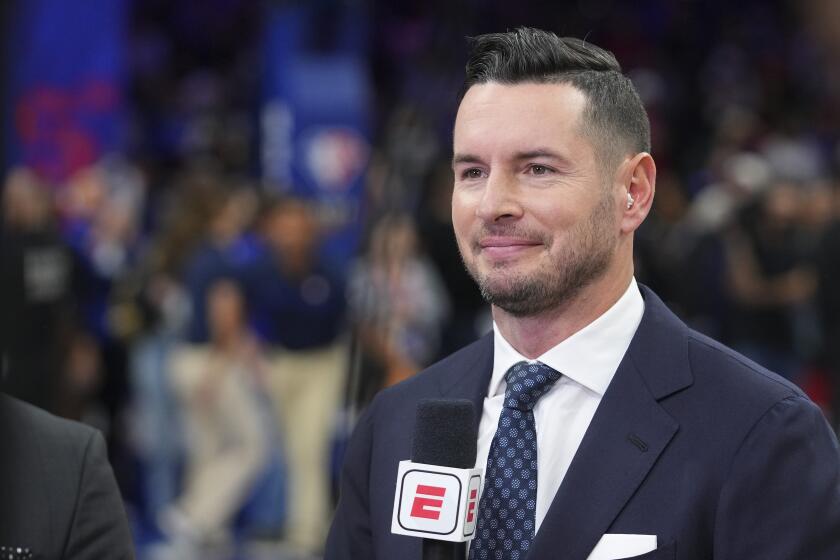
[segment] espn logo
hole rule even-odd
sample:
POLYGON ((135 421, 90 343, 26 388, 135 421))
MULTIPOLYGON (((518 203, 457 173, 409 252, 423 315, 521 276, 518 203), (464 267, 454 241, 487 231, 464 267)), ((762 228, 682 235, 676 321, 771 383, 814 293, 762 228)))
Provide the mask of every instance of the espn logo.
POLYGON ((481 475, 474 475, 470 477, 468 488, 468 494, 466 510, 466 517, 464 523, 463 533, 465 537, 470 537, 474 534, 477 520, 477 512, 479 495, 481 490, 481 475))
POLYGON ((481 486, 481 469, 458 469, 402 461, 400 466, 395 497, 395 504, 392 522, 392 533, 417 536, 453 541, 464 541, 469 539, 475 531, 477 512, 477 503, 481 486))
POLYGON ((470 489, 469 499, 467 509, 467 514, 466 523, 473 523, 474 521, 477 502, 478 489, 470 489))
POLYGON ((415 494, 411 510, 410 517, 415 518, 421 518, 439 520, 444 498, 446 493, 446 487, 440 486, 418 485, 415 494))

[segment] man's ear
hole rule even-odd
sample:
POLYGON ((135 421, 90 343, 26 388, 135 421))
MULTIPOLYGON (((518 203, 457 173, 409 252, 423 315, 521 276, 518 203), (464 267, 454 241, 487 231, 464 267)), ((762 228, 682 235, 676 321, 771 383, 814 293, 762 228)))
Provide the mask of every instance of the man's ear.
POLYGON ((625 162, 622 176, 622 181, 625 192, 625 200, 623 200, 622 210, 621 231, 625 233, 631 233, 637 229, 647 216, 651 209, 655 193, 656 171, 656 165, 651 155, 646 152, 641 152, 625 162))

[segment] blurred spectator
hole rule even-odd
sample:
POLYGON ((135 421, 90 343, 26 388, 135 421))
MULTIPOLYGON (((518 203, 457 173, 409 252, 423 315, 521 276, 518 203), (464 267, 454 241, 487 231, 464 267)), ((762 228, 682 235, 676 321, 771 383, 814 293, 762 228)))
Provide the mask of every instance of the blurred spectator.
POLYGON ((171 372, 174 388, 183 407, 182 411, 186 426, 187 458, 183 493, 161 517, 161 528, 176 540, 196 545, 223 545, 232 543, 231 525, 234 515, 241 509, 257 477, 266 464, 268 436, 259 411, 261 404, 257 396, 265 374, 265 363, 255 340, 247 328, 244 297, 237 285, 230 281, 216 281, 208 290, 207 303, 210 340, 208 344, 181 346, 172 355, 171 372))
POLYGON ((107 156, 90 166, 77 170, 66 182, 56 188, 54 195, 58 209, 62 232, 71 249, 74 263, 74 293, 78 317, 78 329, 92 337, 88 339, 74 336, 73 341, 87 340, 91 345, 83 351, 96 356, 101 365, 95 400, 85 407, 90 411, 95 410, 98 426, 108 437, 109 457, 114 465, 119 484, 123 487, 129 482, 132 462, 125 440, 125 409, 130 399, 128 373, 128 349, 119 331, 120 326, 111 313, 114 291, 137 264, 142 241, 140 225, 146 201, 146 180, 131 160, 118 156, 107 156))
POLYGON ((78 296, 84 327, 103 343, 110 343, 114 336, 107 312, 112 287, 122 279, 136 262, 140 240, 139 225, 145 198, 145 184, 142 177, 132 164, 115 157, 76 172, 56 195, 61 215, 63 235, 72 247, 77 264, 79 288, 78 296))
POLYGON ((634 241, 635 275, 638 280, 647 284, 657 286, 657 292, 670 306, 685 315, 690 307, 690 280, 686 278, 685 269, 691 265, 688 261, 688 252, 695 240, 685 221, 688 206, 682 185, 674 174, 665 172, 657 177, 656 194, 654 201, 654 210, 637 232, 634 241))
POLYGON ((689 229, 698 237, 711 232, 722 232, 734 219, 736 214, 745 203, 751 200, 766 187, 771 177, 770 167, 765 158, 757 154, 748 152, 739 152, 725 158, 721 164, 720 179, 704 186, 691 203, 686 219, 689 229))
POLYGON ((101 429, 109 427, 107 415, 97 400, 104 377, 104 370, 99 344, 95 338, 81 328, 69 333, 62 353, 63 361, 58 388, 60 396, 56 404, 57 413, 63 417, 80 421, 101 429))
POLYGON ((72 260, 66 244, 62 241, 56 227, 50 193, 30 169, 18 168, 9 173, 3 188, 3 226, 0 235, 0 312, 0 377, 5 377, 4 390, 10 394, 50 411, 56 411, 55 393, 60 369, 60 350, 71 324, 72 296, 72 260))
POLYGON ((791 380, 795 380, 802 366, 802 355, 795 328, 798 314, 815 294, 816 279, 813 267, 806 260, 807 255, 799 222, 801 197, 796 185, 782 181, 775 184, 752 204, 743 209, 739 220, 727 235, 728 263, 733 301, 738 307, 736 331, 733 335, 735 347, 751 358, 791 380))
MULTIPOLYGON (((453 176, 449 161, 441 161, 430 172, 425 195, 417 224, 418 242, 438 273, 432 282, 442 281, 450 308, 446 318, 440 318, 440 339, 435 358, 445 356, 475 340, 491 328, 490 310, 463 265, 453 232, 451 218, 451 200, 453 184, 453 176)), ((430 285, 429 290, 436 289, 430 285)))
POLYGON ((139 502, 146 521, 151 525, 161 512, 175 497, 177 490, 177 476, 183 442, 180 427, 179 407, 171 386, 170 355, 180 341, 180 336, 189 311, 189 303, 181 285, 160 270, 151 270, 148 277, 133 279, 122 286, 124 300, 119 302, 114 313, 123 316, 123 334, 130 343, 129 361, 131 396, 129 413, 130 431, 129 438, 141 469, 138 475, 140 492, 139 502))
MULTIPOLYGON (((737 136, 746 133, 739 128, 750 126, 728 122, 726 135, 719 140, 708 164, 713 179, 691 200, 678 228, 682 243, 678 245, 683 265, 681 271, 679 304, 676 308, 683 311, 688 322, 701 332, 733 344, 733 330, 738 329, 733 320, 734 308, 730 284, 726 237, 744 207, 766 189, 771 177, 769 164, 757 153, 746 151, 729 152, 731 147, 744 141, 737 136)), ((652 219, 660 212, 661 204, 655 199, 655 212, 652 219)))
POLYGON ((261 337, 271 345, 288 350, 305 350, 330 346, 344 331, 344 281, 331 263, 320 255, 321 228, 312 208, 303 200, 292 198, 280 198, 267 200, 261 213, 257 246, 258 253, 245 272, 253 323, 261 337))
POLYGON ((832 198, 828 207, 831 212, 831 218, 820 244, 816 260, 818 269, 819 289, 817 302, 820 315, 823 338, 823 358, 830 377, 833 392, 831 406, 833 413, 833 425, 840 431, 840 232, 840 180, 834 179, 831 192, 832 198))
POLYGON ((149 243, 131 273, 114 286, 110 310, 114 331, 129 348, 130 406, 128 411, 129 437, 139 468, 134 486, 138 491, 134 499, 138 508, 139 518, 149 527, 154 526, 163 509, 173 501, 178 491, 178 475, 183 443, 178 403, 171 386, 171 352, 181 343, 190 315, 190 298, 182 283, 185 262, 205 236, 214 194, 219 187, 215 175, 190 168, 181 173, 174 181, 173 196, 158 201, 156 221, 149 243))
POLYGON ((262 213, 259 225, 260 252, 246 272, 246 286, 253 324, 270 351, 267 383, 281 429, 288 459, 289 501, 286 537, 292 547, 311 553, 322 547, 331 511, 328 469, 332 439, 347 367, 347 351, 344 339, 345 289, 341 275, 319 254, 320 227, 311 207, 301 199, 283 198, 268 201, 262 213))
POLYGON ((256 209, 256 197, 252 191, 245 189, 232 191, 222 190, 206 193, 210 198, 205 202, 210 208, 207 224, 202 228, 205 232, 205 236, 191 255, 187 257, 183 275, 184 285, 191 300, 191 318, 187 333, 187 339, 194 343, 203 343, 209 339, 209 326, 207 322, 205 304, 209 287, 220 278, 232 276, 241 278, 245 269, 256 256, 254 242, 246 231, 252 220, 256 209))
POLYGON ((446 291, 438 273, 430 261, 420 253, 415 226, 410 217, 404 214, 394 214, 383 217, 373 228, 367 253, 359 259, 351 272, 348 292, 357 331, 362 361, 359 373, 361 377, 358 398, 363 405, 380 389, 406 379, 437 357, 442 328, 449 311, 446 291))
MULTIPOLYGON (((817 285, 814 295, 798 306, 797 311, 793 318, 798 347, 808 366, 822 367, 821 354, 826 341, 821 316, 820 301, 823 288, 821 247, 835 216, 834 194, 830 180, 820 178, 803 184, 800 189, 800 213, 798 220, 800 226, 803 260, 815 272, 817 285)), ((830 397, 824 395, 821 400, 818 395, 811 395, 815 401, 824 406, 829 406, 830 397)))

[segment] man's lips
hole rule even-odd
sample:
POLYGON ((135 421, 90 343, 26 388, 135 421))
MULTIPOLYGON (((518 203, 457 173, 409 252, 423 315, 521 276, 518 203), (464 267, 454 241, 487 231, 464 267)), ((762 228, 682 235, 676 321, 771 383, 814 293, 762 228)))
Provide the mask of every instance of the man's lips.
POLYGON ((530 239, 517 238, 513 237, 489 237, 479 240, 478 245, 481 252, 491 257, 503 257, 514 256, 524 251, 543 244, 541 242, 530 239))

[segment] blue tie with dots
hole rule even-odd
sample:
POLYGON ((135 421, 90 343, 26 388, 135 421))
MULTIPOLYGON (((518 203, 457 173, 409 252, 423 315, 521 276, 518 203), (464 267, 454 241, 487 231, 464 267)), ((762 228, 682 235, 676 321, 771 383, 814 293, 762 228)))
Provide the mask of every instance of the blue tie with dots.
POLYGON ((504 404, 488 457, 484 489, 479 505, 479 515, 476 534, 470 546, 469 560, 525 560, 534 535, 537 488, 537 445, 534 415, 532 410, 541 396, 546 393, 562 374, 541 363, 522 362, 517 363, 506 372, 505 377, 507 383, 504 404))

